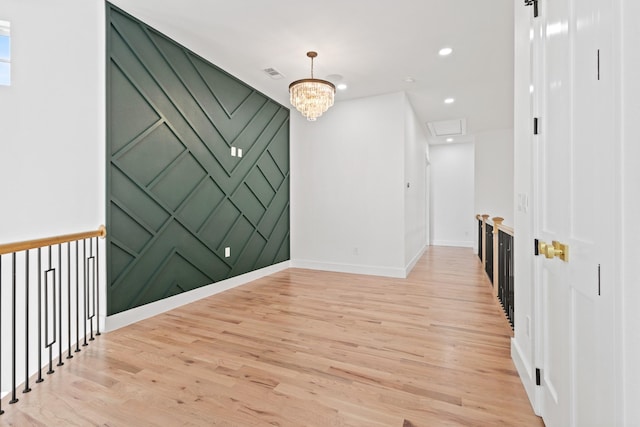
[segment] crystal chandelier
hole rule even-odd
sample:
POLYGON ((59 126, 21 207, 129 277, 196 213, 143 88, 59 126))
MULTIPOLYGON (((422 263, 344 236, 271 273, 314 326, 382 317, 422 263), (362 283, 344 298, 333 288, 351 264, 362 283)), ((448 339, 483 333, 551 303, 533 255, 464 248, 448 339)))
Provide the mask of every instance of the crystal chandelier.
POLYGON ((313 59, 317 56, 317 52, 310 51, 306 53, 311 60, 311 79, 303 79, 292 82, 289 86, 291 104, 305 116, 310 121, 314 121, 324 113, 329 108, 334 104, 335 86, 329 81, 313 78, 313 59))

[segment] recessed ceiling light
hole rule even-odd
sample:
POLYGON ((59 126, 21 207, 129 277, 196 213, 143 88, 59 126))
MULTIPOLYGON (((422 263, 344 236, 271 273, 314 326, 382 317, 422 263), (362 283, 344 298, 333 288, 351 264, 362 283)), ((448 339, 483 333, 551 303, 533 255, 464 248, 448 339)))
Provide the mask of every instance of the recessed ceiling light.
POLYGON ((446 98, 444 101, 445 104, 451 104, 455 102, 455 99, 453 98, 446 98))
POLYGON ((415 83, 415 79, 412 77, 408 76, 404 78, 404 81, 408 83, 415 83))
POLYGON ((446 138, 446 142, 453 142, 453 138, 446 138))
POLYGON ((445 47, 439 50, 439 55, 442 56, 447 56, 451 54, 453 50, 449 47, 445 47))
POLYGON ((346 90, 348 86, 346 85, 348 84, 342 83, 336 86, 338 90, 346 90))

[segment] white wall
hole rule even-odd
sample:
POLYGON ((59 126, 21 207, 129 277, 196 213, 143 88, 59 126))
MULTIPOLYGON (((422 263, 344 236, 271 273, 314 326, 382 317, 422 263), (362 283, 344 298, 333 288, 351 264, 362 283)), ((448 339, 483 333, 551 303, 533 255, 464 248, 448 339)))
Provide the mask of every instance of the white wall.
POLYGON ((428 215, 427 208, 427 199, 428 195, 426 178, 427 158, 427 147, 426 132, 408 101, 405 97, 405 151, 404 156, 405 184, 405 200, 404 204, 405 218, 405 257, 404 262, 409 270, 413 267, 423 252, 427 244, 428 215))
POLYGON ((431 197, 433 221, 430 232, 432 245, 473 247, 476 237, 477 224, 474 209, 474 143, 461 143, 459 144, 442 144, 430 146, 431 170, 431 197))
POLYGON ((514 142, 513 129, 505 129, 475 133, 475 214, 489 214, 490 218, 503 216, 505 225, 514 226, 514 142))
POLYGON ((104 144, 105 87, 104 4, 98 1, 74 0, 46 1, 3 0, 0 19, 11 21, 12 69, 12 86, 0 86, 0 184, 1 188, 0 243, 65 233, 96 229, 105 219, 104 144))
POLYGON ((412 153, 407 156, 412 159, 405 174, 405 152, 419 151, 424 159, 424 135, 408 113, 409 109, 404 92, 335 103, 336 104, 316 122, 308 122, 297 112, 292 112, 291 133, 296 136, 291 142, 291 237, 292 261, 295 266, 329 270, 400 277, 406 276, 407 259, 412 260, 425 245, 418 242, 422 237, 405 245, 405 222, 409 233, 415 231, 419 236, 426 227, 426 212, 423 206, 425 186, 416 181, 424 182, 422 167, 413 163, 412 153), (408 192, 411 213, 407 223, 405 216, 405 196, 408 192), (415 187, 406 189, 406 177, 417 182, 415 187), (411 128, 409 137, 405 137, 406 130, 411 128))
POLYGON ((294 265, 331 270, 398 276, 402 275, 404 256, 404 194, 403 187, 404 175, 402 164, 404 160, 403 119, 403 94, 398 93, 337 103, 316 122, 308 122, 297 112, 292 112, 291 133, 296 136, 291 145, 291 252, 294 265))

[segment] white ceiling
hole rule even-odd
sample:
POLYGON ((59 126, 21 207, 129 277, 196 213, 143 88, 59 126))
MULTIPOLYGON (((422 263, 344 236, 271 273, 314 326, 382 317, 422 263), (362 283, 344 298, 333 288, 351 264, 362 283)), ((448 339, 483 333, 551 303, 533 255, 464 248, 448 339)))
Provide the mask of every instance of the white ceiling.
POLYGON ((513 0, 325 0, 321 1, 283 0, 110 0, 116 5, 176 40, 220 67, 288 106, 288 83, 310 75, 310 63, 305 53, 312 49, 320 53, 315 62, 315 77, 322 78, 340 74, 349 89, 337 93, 337 101, 405 90, 422 123, 466 117, 468 134, 472 135, 480 131, 513 128, 513 0), (286 76, 282 80, 273 80, 261 70, 272 66, 286 76), (439 57, 438 50, 446 46, 453 48, 453 53, 447 57, 439 57), (443 100, 448 97, 456 98, 454 103, 446 105, 443 100), (405 82, 406 76, 415 79, 414 83, 405 82))

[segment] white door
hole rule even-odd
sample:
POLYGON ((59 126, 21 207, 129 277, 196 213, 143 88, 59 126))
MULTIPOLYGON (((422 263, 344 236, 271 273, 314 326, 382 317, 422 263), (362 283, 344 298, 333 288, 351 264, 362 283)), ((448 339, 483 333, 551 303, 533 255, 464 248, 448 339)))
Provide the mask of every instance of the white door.
MULTIPOLYGON (((533 20, 533 83, 534 113, 539 119, 538 135, 534 137, 536 149, 534 180, 536 188, 535 229, 539 240, 548 244, 557 241, 568 246, 568 262, 554 256, 551 260, 542 254, 536 258, 536 310, 539 321, 537 364, 541 369, 542 414, 547 427, 588 426, 609 426, 614 418, 615 405, 613 289, 613 228, 614 162, 613 95, 611 19, 611 0, 540 0, 539 17, 533 20)), ((553 256, 554 250, 546 255, 553 256)))

